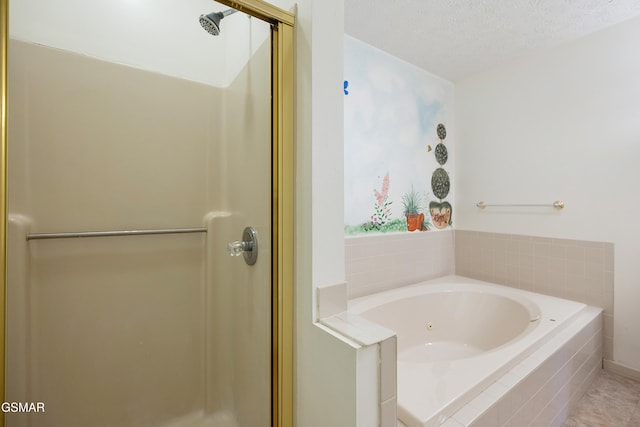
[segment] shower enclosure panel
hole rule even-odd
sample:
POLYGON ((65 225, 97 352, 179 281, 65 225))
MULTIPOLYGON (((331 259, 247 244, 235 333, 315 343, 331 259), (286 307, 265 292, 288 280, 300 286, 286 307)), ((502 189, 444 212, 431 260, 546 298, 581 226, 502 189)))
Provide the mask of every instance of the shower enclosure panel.
MULTIPOLYGON (((45 413, 6 414, 7 427, 114 425, 123 426, 269 426, 271 418, 271 73, 269 24, 237 14, 225 19, 220 37, 246 32, 244 38, 223 42, 237 49, 227 85, 219 86, 109 61, 29 40, 10 39, 9 186, 7 352, 7 401, 44 402, 45 413), (181 228, 203 227, 203 233, 37 240, 26 241, 27 233, 181 228), (255 266, 227 254, 227 242, 240 239, 245 225, 255 227, 261 247, 255 266)), ((211 56, 224 44, 199 28, 196 14, 192 22, 211 43, 211 56)))

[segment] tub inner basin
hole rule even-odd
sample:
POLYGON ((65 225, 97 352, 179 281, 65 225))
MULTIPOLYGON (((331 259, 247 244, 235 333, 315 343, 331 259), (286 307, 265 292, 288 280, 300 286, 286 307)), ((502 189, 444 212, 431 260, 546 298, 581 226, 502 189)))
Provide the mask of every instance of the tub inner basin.
POLYGON ((540 318, 540 310, 536 305, 530 302, 507 297, 492 293, 472 291, 460 292, 446 291, 425 294, 402 298, 362 312, 361 316, 395 331, 397 335, 398 349, 398 361, 417 362, 432 362, 465 358, 493 349, 507 343, 521 334, 540 318))

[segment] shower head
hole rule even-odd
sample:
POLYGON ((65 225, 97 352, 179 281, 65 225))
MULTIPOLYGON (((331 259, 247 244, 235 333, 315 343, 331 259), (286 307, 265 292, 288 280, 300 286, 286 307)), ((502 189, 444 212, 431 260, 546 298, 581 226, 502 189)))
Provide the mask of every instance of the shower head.
POLYGON ((199 21, 202 27, 210 34, 215 36, 219 35, 220 31, 220 21, 225 17, 238 11, 234 9, 229 9, 222 12, 212 12, 206 15, 202 14, 199 18, 199 21))

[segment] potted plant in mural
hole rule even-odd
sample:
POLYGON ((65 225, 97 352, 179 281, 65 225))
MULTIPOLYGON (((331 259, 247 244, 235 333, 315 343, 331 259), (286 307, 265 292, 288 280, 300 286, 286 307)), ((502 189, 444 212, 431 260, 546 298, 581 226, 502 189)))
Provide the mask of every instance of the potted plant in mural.
POLYGON ((411 191, 403 195, 402 200, 405 216, 407 223, 407 230, 409 231, 422 230, 422 226, 424 221, 424 214, 420 212, 420 197, 412 185, 411 191))

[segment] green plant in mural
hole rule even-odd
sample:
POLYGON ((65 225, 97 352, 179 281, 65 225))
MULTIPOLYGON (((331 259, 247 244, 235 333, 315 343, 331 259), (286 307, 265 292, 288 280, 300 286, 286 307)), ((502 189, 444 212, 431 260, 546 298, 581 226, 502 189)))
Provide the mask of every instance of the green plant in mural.
POLYGON ((389 185, 389 174, 388 171, 383 180, 382 187, 379 193, 376 189, 373 190, 376 198, 376 202, 374 206, 374 211, 370 221, 366 223, 362 226, 365 231, 372 231, 374 230, 379 231, 390 221, 391 211, 390 205, 393 203, 388 199, 389 185))
POLYGON ((414 189, 412 184, 410 192, 405 193, 402 197, 402 201, 405 215, 418 214, 420 210, 420 206, 421 200, 419 195, 414 189))
POLYGON ((419 194, 417 193, 412 184, 411 190, 403 195, 402 200, 408 231, 420 231, 423 229, 424 215, 420 210, 421 199, 419 194))
POLYGON ((369 223, 358 225, 345 225, 344 230, 346 235, 353 235, 361 233, 364 231, 370 232, 374 231, 382 233, 399 232, 406 231, 407 228, 405 219, 399 219, 395 218, 397 219, 392 219, 383 225, 376 229, 368 229, 369 223))

